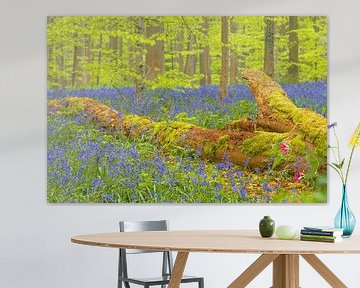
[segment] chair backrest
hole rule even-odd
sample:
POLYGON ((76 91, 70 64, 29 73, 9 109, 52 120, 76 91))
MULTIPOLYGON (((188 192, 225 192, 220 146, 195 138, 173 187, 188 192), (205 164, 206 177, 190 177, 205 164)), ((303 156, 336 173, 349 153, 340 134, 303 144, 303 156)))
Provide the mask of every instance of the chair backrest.
MULTIPOLYGON (((163 253, 162 270, 162 275, 164 276, 168 275, 172 273, 173 262, 172 255, 169 251, 162 252, 162 251, 139 250, 133 249, 119 249, 119 276, 123 276, 128 277, 127 266, 127 259, 126 255, 129 254, 152 253, 159 253, 159 252, 163 253)), ((160 220, 156 221, 119 221, 120 228, 120 232, 126 232, 149 231, 167 231, 169 227, 167 220, 160 220)))
MULTIPOLYGON (((121 221, 119 222, 120 228, 120 232, 127 232, 148 231, 167 231, 169 226, 167 220, 158 220, 154 221, 121 221)), ((142 250, 130 249, 126 249, 126 254, 130 254, 151 253, 155 253, 160 251, 142 250)))

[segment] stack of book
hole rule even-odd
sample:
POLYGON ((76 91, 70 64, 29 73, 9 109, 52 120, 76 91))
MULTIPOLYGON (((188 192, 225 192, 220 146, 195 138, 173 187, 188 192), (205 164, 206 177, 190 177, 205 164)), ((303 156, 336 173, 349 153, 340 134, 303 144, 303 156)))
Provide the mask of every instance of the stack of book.
POLYGON ((329 227, 304 227, 301 231, 300 235, 300 239, 303 241, 309 241, 324 242, 335 243, 341 241, 342 241, 343 229, 339 228, 329 227))

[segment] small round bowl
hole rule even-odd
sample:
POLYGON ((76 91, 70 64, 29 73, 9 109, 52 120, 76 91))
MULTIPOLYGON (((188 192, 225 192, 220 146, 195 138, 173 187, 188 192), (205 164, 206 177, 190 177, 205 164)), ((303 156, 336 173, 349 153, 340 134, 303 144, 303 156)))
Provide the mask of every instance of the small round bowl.
POLYGON ((278 226, 275 231, 276 236, 280 239, 287 240, 293 239, 296 235, 297 233, 297 229, 292 226, 288 225, 280 225, 282 226, 278 226))

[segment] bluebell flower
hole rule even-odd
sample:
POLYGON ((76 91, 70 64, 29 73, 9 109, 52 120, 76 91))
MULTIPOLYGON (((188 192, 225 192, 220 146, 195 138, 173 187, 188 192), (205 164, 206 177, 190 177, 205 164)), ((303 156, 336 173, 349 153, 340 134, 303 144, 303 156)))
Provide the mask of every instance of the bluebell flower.
POLYGON ((269 185, 269 184, 265 182, 266 183, 262 183, 262 189, 266 192, 272 192, 273 190, 269 185))
POLYGON ((240 177, 243 175, 243 171, 239 170, 237 170, 236 173, 237 176, 240 177))
POLYGON ((98 187, 103 186, 103 184, 102 180, 98 178, 94 178, 92 184, 93 186, 98 187))
POLYGON ((328 125, 328 129, 333 128, 337 126, 337 122, 334 122, 328 125))
POLYGON ((110 194, 104 194, 102 197, 102 202, 105 203, 110 203, 114 202, 113 196, 110 194))
POLYGON ((247 190, 246 185, 242 185, 241 189, 240 190, 240 194, 243 200, 245 200, 247 197, 247 190))

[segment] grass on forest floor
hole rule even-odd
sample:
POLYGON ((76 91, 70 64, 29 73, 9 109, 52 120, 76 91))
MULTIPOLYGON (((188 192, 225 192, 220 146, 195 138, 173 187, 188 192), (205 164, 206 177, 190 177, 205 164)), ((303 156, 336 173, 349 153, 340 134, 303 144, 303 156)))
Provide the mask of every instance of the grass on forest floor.
POLYGON ((270 169, 263 171, 256 169, 252 171, 245 166, 234 165, 226 159, 219 163, 211 163, 203 160, 195 153, 186 148, 174 147, 161 148, 146 137, 126 138, 120 133, 115 137, 103 131, 89 122, 81 115, 48 115, 48 202, 53 203, 99 203, 103 202, 120 203, 231 203, 261 203, 282 202, 301 203, 320 202, 324 201, 309 182, 292 183, 292 176, 284 172, 277 172, 270 169))

